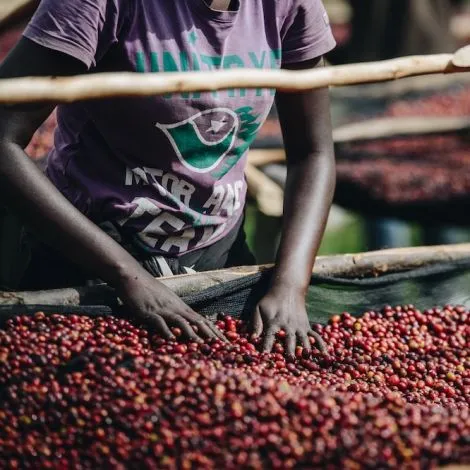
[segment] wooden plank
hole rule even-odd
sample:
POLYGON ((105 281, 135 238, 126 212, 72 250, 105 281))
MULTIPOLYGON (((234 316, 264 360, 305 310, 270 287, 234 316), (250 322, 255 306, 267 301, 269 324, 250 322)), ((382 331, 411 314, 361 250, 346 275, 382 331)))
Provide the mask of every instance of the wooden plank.
POLYGON ((76 77, 56 78, 31 77, 0 80, 0 103, 7 104, 51 101, 58 103, 118 97, 138 97, 176 93, 211 91, 244 88, 250 89, 269 88, 291 92, 334 86, 343 86, 392 80, 406 77, 439 73, 462 73, 470 70, 470 47, 461 49, 454 54, 444 54, 406 57, 384 61, 313 69, 304 71, 243 69, 212 72, 193 72, 150 74, 128 73, 114 73, 94 74, 76 77))
MULTIPOLYGON (((353 278, 362 277, 379 276, 387 273, 404 271, 441 263, 446 263, 461 260, 470 260, 470 243, 466 244, 395 249, 355 254, 317 257, 313 273, 328 276, 353 278)), ((107 286, 100 286, 37 292, 6 292, 0 293, 0 305, 32 305, 36 304, 47 305, 114 305, 118 302, 114 290, 107 286)), ((159 279, 179 296, 192 294, 208 288, 216 286, 228 281, 238 279, 270 269, 272 265, 235 268, 224 270, 185 275, 159 279)))
POLYGON ((18 9, 22 7, 27 3, 30 1, 28 0, 1 0, 0 3, 0 21, 7 17, 8 16, 13 12, 18 9))
POLYGON ((350 124, 336 128, 333 132, 333 139, 336 144, 376 140, 391 139, 403 137, 411 137, 452 133, 457 133, 470 130, 470 117, 417 117, 381 118, 368 120, 350 124))
POLYGON ((331 24, 347 24, 351 20, 352 14, 352 9, 348 2, 344 0, 331 0, 325 3, 325 7, 328 13, 331 24))
POLYGON ((441 467, 440 470, 470 470, 470 465, 449 465, 451 466, 441 467))

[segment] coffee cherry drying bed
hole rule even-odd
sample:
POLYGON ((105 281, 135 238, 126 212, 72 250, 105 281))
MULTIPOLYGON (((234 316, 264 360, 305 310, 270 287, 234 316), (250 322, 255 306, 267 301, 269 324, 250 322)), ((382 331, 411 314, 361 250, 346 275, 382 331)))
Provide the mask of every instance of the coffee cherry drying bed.
MULTIPOLYGON (((467 131, 422 137, 418 136, 343 145, 337 153, 338 184, 335 199, 338 204, 371 216, 388 216, 428 223, 438 222, 460 225, 468 225, 468 215, 470 207, 470 179, 468 169, 470 165, 470 146, 467 131)), ((439 94, 417 99, 399 100, 390 105, 381 116, 394 118, 457 117, 466 117, 470 115, 470 86, 461 86, 439 94)))
MULTIPOLYGON (((366 101, 356 100, 349 104, 348 120, 360 124, 365 119, 368 126, 355 141, 351 136, 348 142, 336 138, 337 183, 334 202, 345 208, 373 217, 392 217, 429 224, 440 223, 467 226, 470 206, 470 146, 468 137, 470 129, 463 124, 470 115, 470 89, 468 85, 458 84, 438 91, 412 94, 397 100, 383 96, 379 99, 366 101), (374 127, 383 118, 399 119, 405 118, 417 123, 427 119, 454 119, 462 121, 462 129, 457 126, 454 132, 446 129, 439 134, 436 130, 428 135, 411 134, 404 137, 383 137, 370 140, 377 131, 374 127)), ((257 146, 263 148, 282 148, 281 130, 274 116, 262 128, 257 146)), ((285 164, 276 162, 277 156, 269 164, 266 156, 266 164, 260 169, 281 187, 285 186, 287 172, 285 164)))
POLYGON ((307 304, 313 325, 328 349, 321 353, 315 340, 296 348, 294 358, 286 357, 285 331, 278 334, 272 354, 262 353, 259 342, 248 335, 249 311, 269 285, 269 270, 184 296, 189 305, 213 319, 230 342, 188 343, 176 327, 172 331, 176 339, 171 342, 126 319, 116 307, 5 305, 0 310, 0 468, 64 469, 69 468, 230 469, 247 468, 418 469, 470 463, 470 315, 469 308, 470 262, 465 259, 449 264, 441 263, 421 268, 374 277, 351 278, 313 275, 307 304))

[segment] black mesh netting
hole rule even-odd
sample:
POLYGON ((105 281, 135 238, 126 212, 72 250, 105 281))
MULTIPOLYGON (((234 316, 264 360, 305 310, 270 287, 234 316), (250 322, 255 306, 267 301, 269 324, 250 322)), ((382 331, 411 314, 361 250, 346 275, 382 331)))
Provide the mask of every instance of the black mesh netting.
MULTIPOLYGON (((422 309, 449 304, 470 306, 470 259, 446 264, 442 263, 404 272, 389 274, 373 278, 351 279, 313 275, 307 298, 307 308, 312 322, 325 323, 334 314, 347 311, 357 316, 368 310, 380 309, 389 304, 413 304, 422 309)), ((269 287, 271 272, 268 271, 227 282, 182 298, 193 309, 211 318, 215 318, 220 313, 226 313, 238 317, 248 318, 269 287)), ((113 314, 120 315, 124 313, 105 306, 32 306, 0 306, 0 316, 3 321, 15 315, 34 312, 41 310, 47 313, 60 312, 65 314, 72 313, 92 316, 113 314)))
MULTIPOLYGON (((440 264, 400 273, 394 273, 375 278, 353 279, 326 277, 313 275, 307 297, 307 309, 312 322, 325 323, 332 315, 346 311, 358 315, 368 310, 383 308, 386 304, 413 304, 422 309, 445 304, 454 304, 470 306, 470 261, 465 260, 449 264, 440 264)), ((249 316, 259 301, 269 288, 270 272, 266 272, 224 283, 183 299, 196 310, 207 315, 213 315, 223 312, 236 316, 249 316)))

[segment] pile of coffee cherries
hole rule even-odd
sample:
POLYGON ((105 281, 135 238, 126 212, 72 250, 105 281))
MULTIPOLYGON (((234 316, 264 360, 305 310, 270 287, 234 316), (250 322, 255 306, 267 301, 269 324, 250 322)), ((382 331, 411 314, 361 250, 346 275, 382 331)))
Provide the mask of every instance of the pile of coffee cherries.
POLYGON ((0 468, 62 469, 131 468, 154 469, 260 469, 267 468, 410 469, 431 468, 450 463, 470 463, 470 312, 464 308, 448 306, 421 312, 410 305, 363 313, 358 319, 347 313, 332 317, 328 325, 314 327, 328 346, 327 352, 319 352, 312 338, 312 352, 297 346, 295 357, 287 358, 284 351, 284 332, 279 332, 273 353, 260 352, 260 340, 251 338, 243 322, 223 315, 217 323, 230 342, 186 343, 178 329, 172 329, 177 341, 167 341, 121 318, 34 314, 13 318, 0 333, 0 468))

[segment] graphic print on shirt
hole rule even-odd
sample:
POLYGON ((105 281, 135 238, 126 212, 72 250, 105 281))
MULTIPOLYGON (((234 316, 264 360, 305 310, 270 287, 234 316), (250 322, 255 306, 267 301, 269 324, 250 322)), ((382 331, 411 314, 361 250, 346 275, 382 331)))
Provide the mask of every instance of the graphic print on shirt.
MULTIPOLYGON (((164 169, 144 166, 126 169, 125 187, 154 188, 158 193, 153 197, 138 195, 127 206, 128 214, 119 221, 119 226, 132 228, 136 238, 148 247, 161 253, 174 255, 209 245, 231 229, 243 210, 246 191, 244 173, 240 163, 252 144, 270 109, 275 93, 273 89, 238 89, 222 91, 169 93, 160 98, 178 109, 182 107, 193 110, 188 113, 175 113, 180 119, 171 120, 172 113, 168 113, 159 121, 153 123, 158 141, 165 140, 167 152, 166 159, 173 162, 172 167, 164 169), (202 179, 208 185, 202 191, 197 182, 202 179)), ((204 38, 193 29, 186 37, 187 46, 176 50, 169 47, 138 49, 135 53, 136 72, 179 72, 238 68, 279 69, 281 61, 281 49, 271 49, 266 45, 255 50, 234 51, 221 56, 213 53, 206 45, 195 47, 204 38)))
POLYGON ((156 127, 162 131, 169 140, 177 157, 186 168, 196 173, 208 173, 214 170, 211 174, 214 179, 219 179, 226 175, 238 162, 248 149, 255 138, 261 124, 258 120, 259 116, 255 115, 252 107, 244 107, 233 111, 228 108, 219 107, 207 110, 198 113, 183 121, 168 125, 157 123, 156 127))
POLYGON ((131 202, 133 208, 129 216, 120 220, 119 224, 123 227, 138 220, 142 222, 142 229, 135 235, 147 246, 158 249, 162 252, 175 254, 206 245, 221 235, 225 229, 228 221, 243 208, 241 197, 244 192, 245 182, 241 179, 223 183, 218 181, 229 173, 246 153, 252 143, 263 120, 254 111, 252 107, 247 106, 233 110, 221 107, 203 111, 175 124, 155 124, 157 131, 163 132, 171 144, 177 158, 186 169, 197 174, 210 174, 214 181, 213 191, 207 199, 196 201, 196 187, 180 175, 149 167, 127 169, 125 186, 153 186, 169 205, 180 214, 168 213, 158 207, 158 202, 148 197, 138 197, 131 202))

